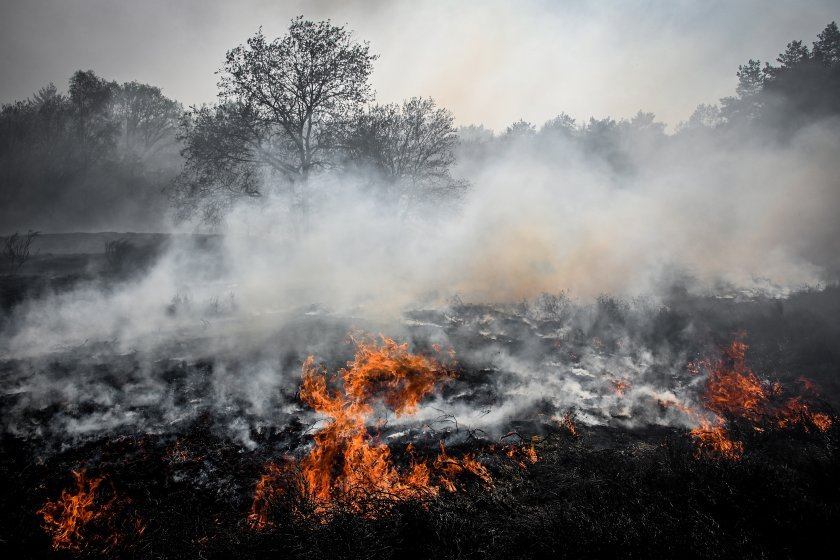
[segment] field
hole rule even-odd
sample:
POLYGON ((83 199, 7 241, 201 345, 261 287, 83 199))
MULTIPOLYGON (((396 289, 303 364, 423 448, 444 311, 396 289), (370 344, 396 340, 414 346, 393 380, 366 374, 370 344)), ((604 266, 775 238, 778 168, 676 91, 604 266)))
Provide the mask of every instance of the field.
MULTIPOLYGON (((505 305, 453 300, 437 308, 406 310, 399 320, 384 320, 308 306, 260 316, 218 301, 180 315, 178 299, 166 313, 181 321, 141 341, 94 340, 23 355, 9 345, 0 356, 1 476, 0 544, 8 557, 259 558, 274 555, 297 558, 383 558, 800 557, 831 543, 840 515, 837 407, 840 394, 840 288, 828 286, 775 298, 698 296, 676 288, 663 300, 623 300, 605 295, 587 304, 560 294, 505 305)), ((5 329, 12 334, 22 309, 87 286, 116 291, 153 265, 169 239, 110 235, 47 238, 35 258, 2 276, 5 329), (109 258, 103 247, 118 239, 132 245, 124 262, 109 258)), ((214 238, 191 239, 205 252, 215 251, 214 238)))

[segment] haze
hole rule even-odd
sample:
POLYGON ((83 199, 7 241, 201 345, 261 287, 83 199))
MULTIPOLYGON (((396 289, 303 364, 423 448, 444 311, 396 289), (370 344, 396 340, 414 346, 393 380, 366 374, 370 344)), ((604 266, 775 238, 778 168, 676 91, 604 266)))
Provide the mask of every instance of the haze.
POLYGON ((499 130, 519 119, 540 123, 563 111, 578 119, 607 116, 627 118, 642 108, 672 126, 687 119, 696 105, 730 95, 737 81, 734 70, 749 57, 772 61, 781 49, 780 38, 810 38, 838 13, 831 0, 796 2, 756 0, 733 2, 652 1, 638 2, 501 1, 427 2, 369 0, 359 2, 246 0, 238 2, 211 0, 116 2, 105 0, 6 1, 0 23, 0 100, 24 99, 51 81, 62 89, 73 72, 81 67, 119 81, 137 80, 161 86, 165 94, 188 105, 215 101, 217 75, 225 52, 251 36, 261 25, 268 36, 282 35, 292 17, 301 14, 310 19, 328 18, 355 31, 357 37, 371 42, 372 51, 380 55, 371 80, 381 102, 391 102, 417 95, 430 96, 454 112, 458 125, 477 123, 499 130))

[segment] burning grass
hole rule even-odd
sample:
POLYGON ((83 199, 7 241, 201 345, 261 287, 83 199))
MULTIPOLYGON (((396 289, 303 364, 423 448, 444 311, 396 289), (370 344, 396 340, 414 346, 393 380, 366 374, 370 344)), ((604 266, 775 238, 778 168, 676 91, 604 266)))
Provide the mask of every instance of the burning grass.
MULTIPOLYGON (((410 353, 407 343, 400 344, 384 336, 378 342, 370 336, 358 335, 350 337, 356 348, 355 358, 333 376, 317 365, 313 356, 309 356, 303 366, 300 399, 309 406, 330 419, 316 434, 312 450, 299 461, 287 460, 284 467, 272 462, 258 483, 249 519, 253 528, 262 529, 270 523, 268 513, 271 503, 291 492, 301 493, 311 504, 309 511, 321 517, 337 509, 372 517, 380 515, 396 502, 411 501, 421 504, 438 495, 441 489, 452 492, 458 489, 458 478, 471 475, 487 488, 493 488, 492 475, 472 454, 455 457, 448 455, 442 440, 438 456, 431 461, 417 455, 413 446, 407 446, 408 465, 401 468, 394 461, 389 446, 381 442, 368 426, 376 409, 382 407, 398 416, 413 414, 421 400, 454 376, 452 369, 438 358, 410 353)), ((299 514, 307 508, 294 507, 295 513, 299 514)))
MULTIPOLYGON (((779 384, 761 381, 745 362, 748 346, 743 340, 746 333, 742 333, 724 349, 722 358, 717 360, 706 360, 689 365, 689 371, 708 374, 702 399, 705 410, 701 411, 689 406, 671 402, 663 404, 677 408, 696 421, 699 425, 691 430, 690 434, 695 443, 697 456, 718 457, 730 460, 739 460, 744 452, 744 442, 733 440, 727 423, 745 423, 752 431, 761 432, 770 429, 790 429, 798 427, 807 432, 813 430, 826 433, 834 422, 828 414, 813 411, 799 396, 785 399, 783 389, 779 384)), ((807 389, 810 383, 804 383, 807 389)))
MULTIPOLYGON (((57 500, 48 500, 37 513, 42 517, 44 530, 51 536, 53 550, 65 550, 75 552, 91 552, 105 555, 120 547, 123 543, 126 534, 121 513, 130 502, 128 498, 118 495, 114 487, 102 476, 90 476, 83 470, 73 470, 75 488, 63 491, 57 500)), ((134 530, 139 537, 145 530, 145 524, 139 519, 135 519, 134 530)))
MULTIPOLYGON (((284 364, 303 364, 300 385, 283 386, 291 413, 266 426, 235 407, 229 414, 208 406, 160 430, 103 432, 50 449, 29 432, 4 431, 0 440, 0 486, 7 507, 0 509, 0 547, 7 557, 266 558, 489 558, 694 557, 791 558, 828 544, 840 519, 838 425, 831 411, 836 365, 829 351, 792 352, 778 341, 793 340, 791 333, 750 322, 750 349, 742 337, 724 347, 719 358, 694 363, 688 376, 669 377, 653 363, 644 376, 604 358, 620 352, 626 332, 607 325, 561 336, 557 320, 526 323, 514 312, 499 314, 476 306, 474 316, 496 339, 481 335, 464 311, 450 323, 436 317, 463 362, 455 366, 453 354, 427 346, 411 347, 385 337, 354 336, 355 354, 344 367, 326 368, 296 352, 284 364), (496 407, 515 386, 504 370, 475 359, 493 350, 517 357, 534 354, 533 368, 542 363, 585 386, 584 398, 602 391, 616 411, 614 424, 596 425, 585 402, 573 410, 569 400, 521 411, 489 436, 465 421, 412 424, 412 415, 438 399, 450 406, 496 407), (691 418, 693 430, 641 420, 678 420, 674 412, 656 408, 654 398, 696 387, 696 397, 666 404, 691 418), (308 407, 322 418, 311 433, 300 408, 308 407), (226 428, 236 419, 250 429, 245 439, 226 428), (393 426, 397 416, 413 428, 393 426), (645 393, 652 386, 663 392, 645 393)), ((214 365, 208 359, 198 369, 165 370, 160 383, 191 405, 205 399, 214 365)), ((23 418, 34 431, 48 429, 51 415, 85 413, 60 407, 38 410, 23 418)), ((694 346, 675 338, 672 355, 702 354, 719 339, 700 334, 694 346)), ((801 317, 788 311, 772 321, 802 332, 801 317)), ((99 367, 121 384, 121 362, 110 359, 99 367)), ((0 401, 4 412, 14 409, 22 395, 4 395, 0 401)), ((668 333, 688 333, 667 315, 662 322, 668 333)), ((743 325, 717 325, 707 332, 733 332, 743 325)), ((641 337, 632 348, 659 348, 641 337)), ((345 323, 334 331, 337 344, 346 333, 345 323)), ((82 364, 67 372, 94 371, 82 364)), ((651 333, 650 341, 671 340, 651 333)))

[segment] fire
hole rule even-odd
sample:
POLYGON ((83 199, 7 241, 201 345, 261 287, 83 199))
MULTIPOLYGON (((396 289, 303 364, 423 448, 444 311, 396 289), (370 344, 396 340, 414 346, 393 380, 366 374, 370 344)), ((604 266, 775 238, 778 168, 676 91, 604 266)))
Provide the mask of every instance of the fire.
POLYGON ((765 425, 780 428, 789 428, 799 425, 808 432, 813 426, 820 431, 826 431, 832 426, 832 419, 826 414, 811 412, 810 407, 797 396, 780 403, 783 391, 779 384, 762 383, 746 364, 746 351, 749 347, 742 340, 736 339, 724 351, 724 359, 711 364, 704 400, 705 407, 720 417, 749 421, 753 424, 753 428, 759 431, 763 430, 765 425))
POLYGON ((358 511, 373 498, 384 498, 389 501, 416 498, 436 493, 436 487, 431 484, 429 466, 413 460, 407 472, 401 472, 394 466, 389 448, 368 432, 367 419, 374 411, 374 404, 381 403, 399 416, 412 413, 421 399, 432 392, 438 383, 452 377, 451 373, 434 359, 409 353, 407 344, 399 344, 383 335, 380 345, 369 338, 352 338, 357 346, 356 357, 335 375, 343 383, 340 389, 333 391, 329 388, 327 372, 316 366, 311 355, 304 364, 300 398, 315 410, 331 418, 332 422, 315 434, 315 447, 301 462, 301 470, 308 493, 316 502, 345 504, 358 511))
POLYGON ((830 429, 832 425, 832 419, 829 415, 822 413, 813 413, 808 405, 802 401, 800 397, 795 397, 786 402, 784 406, 778 413, 778 425, 782 428, 787 428, 802 425, 807 432, 809 425, 813 425, 820 431, 824 432, 830 429))
POLYGON ((620 397, 624 396, 631 387, 630 382, 626 379, 620 378, 622 379, 615 379, 611 381, 613 388, 615 394, 620 397))
POLYGON ((530 438, 530 443, 527 443, 524 437, 516 431, 512 431, 500 436, 498 444, 490 445, 489 451, 502 451, 509 458, 520 468, 525 469, 528 464, 533 464, 538 462, 540 458, 536 445, 544 440, 539 436, 535 435, 530 438), (505 439, 517 437, 520 441, 517 443, 504 443, 505 439))
POLYGON ((701 419, 699 426, 691 430, 690 434, 696 447, 696 451, 695 455, 699 458, 704 456, 711 457, 719 457, 731 460, 737 460, 742 457, 744 448, 742 442, 732 440, 728 431, 725 427, 724 423, 718 418, 714 424, 705 419, 701 419))
POLYGON ((262 474, 256 486, 254 498, 247 520, 251 527, 258 530, 266 529, 270 523, 270 512, 272 505, 283 498, 289 485, 293 481, 287 464, 269 463, 266 467, 266 472, 262 474))
POLYGON ((112 493, 110 498, 106 500, 100 489, 105 477, 88 477, 84 471, 73 471, 75 482, 75 489, 71 491, 63 490, 57 501, 47 501, 37 513, 43 517, 45 530, 51 535, 53 550, 62 550, 81 551, 94 541, 102 545, 101 552, 106 552, 118 544, 120 537, 114 526, 114 515, 116 507, 116 495, 112 493))
POLYGON ((740 418, 756 422, 764 415, 767 401, 767 392, 764 386, 746 364, 745 359, 748 346, 741 340, 734 340, 724 351, 724 359, 712 365, 706 385, 706 389, 703 399, 706 408, 721 417, 740 418))
MULTIPOLYGON (((439 456, 431 463, 415 457, 413 446, 406 448, 410 461, 406 468, 399 468, 393 460, 390 448, 368 430, 368 420, 377 409, 385 408, 400 416, 413 413, 422 399, 430 394, 442 383, 453 378, 453 372, 434 358, 409 352, 408 346, 383 336, 379 342, 368 336, 350 337, 357 347, 354 359, 332 376, 310 356, 303 365, 300 395, 302 401, 331 420, 314 435, 314 448, 297 463, 302 492, 314 505, 315 513, 326 513, 337 507, 371 517, 396 502, 410 500, 422 501, 438 495, 441 488, 450 491, 457 490, 455 479, 465 474, 474 476, 487 488, 492 488, 492 478, 488 470, 472 455, 456 458, 448 456, 442 442, 439 456)), ((285 470, 270 464, 257 485, 249 520, 256 529, 264 528, 269 522, 269 506, 283 495, 285 482, 289 479, 285 470)))
POLYGON ((571 437, 577 437, 577 428, 575 422, 575 416, 574 411, 571 410, 566 412, 562 416, 554 415, 550 416, 550 420, 559 426, 568 433, 571 437))
POLYGON ((474 455, 468 453, 459 459, 448 456, 445 449, 444 443, 440 441, 440 453, 434 462, 434 467, 440 474, 440 482, 445 489, 451 492, 457 491, 457 487, 455 481, 461 474, 468 473, 475 477, 488 489, 493 489, 493 480, 488 470, 476 460, 474 455))
POLYGON ((254 528, 259 530, 264 529, 268 526, 269 520, 269 511, 271 504, 279 495, 283 490, 277 483, 280 476, 280 468, 274 463, 269 463, 266 467, 266 472, 262 474, 256 486, 255 493, 250 512, 247 518, 250 525, 254 528))
POLYGON ((697 456, 714 456, 738 460, 743 454, 743 443, 732 440, 726 425, 727 421, 745 421, 754 431, 763 431, 768 428, 785 429, 800 426, 807 432, 814 428, 824 432, 831 428, 833 421, 829 415, 822 413, 814 413, 800 397, 794 397, 782 402, 783 391, 780 385, 762 382, 746 364, 747 344, 742 341, 743 333, 723 351, 723 359, 690 364, 690 369, 696 373, 708 370, 708 377, 702 399, 706 412, 700 412, 690 407, 671 402, 663 404, 677 408, 700 424, 690 432, 697 447, 697 456))
POLYGON ((534 444, 528 445, 508 445, 506 450, 506 454, 509 458, 513 459, 520 468, 525 468, 529 463, 533 464, 539 461, 539 455, 534 444))

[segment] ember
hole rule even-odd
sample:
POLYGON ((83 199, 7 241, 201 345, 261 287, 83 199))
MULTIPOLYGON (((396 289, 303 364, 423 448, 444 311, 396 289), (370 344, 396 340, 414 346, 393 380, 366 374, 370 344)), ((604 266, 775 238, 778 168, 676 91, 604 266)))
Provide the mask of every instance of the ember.
MULTIPOLYGON (((37 513, 43 517, 45 530, 51 535, 53 550, 81 551, 93 547, 104 553, 118 544, 121 538, 115 527, 114 514, 117 506, 116 497, 113 493, 109 496, 99 488, 105 480, 103 477, 90 477, 83 471, 73 471, 75 482, 75 490, 64 490, 56 501, 48 501, 37 513)), ((138 532, 142 532, 142 524, 138 524, 138 532)))

